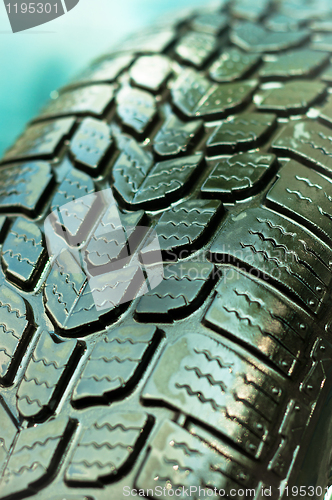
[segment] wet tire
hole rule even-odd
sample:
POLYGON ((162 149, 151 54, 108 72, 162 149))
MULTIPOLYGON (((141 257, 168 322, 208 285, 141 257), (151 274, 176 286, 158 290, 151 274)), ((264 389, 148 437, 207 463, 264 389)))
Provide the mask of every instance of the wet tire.
POLYGON ((118 499, 139 493, 153 499, 173 496, 248 498, 322 497, 330 483, 331 415, 332 147, 332 103, 329 99, 332 7, 326 2, 249 2, 242 0, 187 13, 125 41, 58 92, 1 160, 0 191, 1 280, 0 295, 0 498, 34 498, 51 500, 118 499), (141 226, 152 228, 158 235, 165 275, 159 285, 141 290, 130 271, 127 278, 103 282, 120 300, 97 304, 81 263, 70 252, 49 258, 44 222, 47 216, 71 201, 78 208, 66 212, 69 243, 90 238, 95 246, 88 254, 92 266, 101 266, 111 255, 122 256, 129 244, 116 238, 113 216, 106 205, 94 221, 89 217, 94 193, 111 188, 123 225, 129 227, 142 257, 150 254, 141 226))

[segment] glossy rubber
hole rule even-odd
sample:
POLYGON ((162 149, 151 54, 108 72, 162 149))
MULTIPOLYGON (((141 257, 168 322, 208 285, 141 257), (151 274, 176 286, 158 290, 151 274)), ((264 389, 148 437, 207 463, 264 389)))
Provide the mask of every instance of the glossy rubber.
MULTIPOLYGON (((332 35, 332 3, 291 0, 277 2, 240 0, 181 15, 123 42, 58 92, 1 160, 0 191, 1 280, 0 295, 0 499, 84 500, 121 499, 125 490, 140 489, 151 498, 169 499, 168 490, 193 487, 191 499, 205 498, 193 489, 200 486, 210 498, 220 498, 215 490, 236 491, 230 498, 263 500, 262 488, 271 488, 271 499, 289 498, 292 486, 302 487, 306 498, 322 498, 329 481, 331 445, 332 326, 331 300, 332 260, 332 103, 330 99, 332 35), (44 220, 51 210, 105 188, 112 188, 121 216, 144 255, 150 251, 138 226, 153 227, 158 235, 164 263, 164 279, 155 289, 119 305, 110 301, 102 311, 95 304, 82 267, 71 254, 60 256, 52 266, 45 247, 44 220)), ((110 229, 109 237, 93 231, 87 257, 92 267, 103 266, 107 257, 120 258, 128 243, 116 241, 113 215, 105 211, 101 224, 110 229)), ((79 202, 80 216, 69 214, 70 238, 89 234, 89 204, 79 202)), ((126 282, 105 283, 125 298, 133 276, 129 274, 126 282)))

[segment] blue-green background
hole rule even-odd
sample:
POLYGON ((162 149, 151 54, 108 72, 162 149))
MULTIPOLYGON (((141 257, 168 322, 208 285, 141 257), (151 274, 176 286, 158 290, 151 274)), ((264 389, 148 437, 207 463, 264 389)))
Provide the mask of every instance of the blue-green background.
POLYGON ((183 8, 194 7, 205 3, 201 0, 80 0, 79 4, 67 14, 51 22, 36 28, 19 33, 12 33, 4 5, 0 4, 0 56, 1 66, 0 101, 0 156, 22 131, 27 121, 33 117, 49 97, 50 93, 65 83, 72 76, 92 59, 107 51, 111 45, 132 32, 150 25, 154 20, 183 8))

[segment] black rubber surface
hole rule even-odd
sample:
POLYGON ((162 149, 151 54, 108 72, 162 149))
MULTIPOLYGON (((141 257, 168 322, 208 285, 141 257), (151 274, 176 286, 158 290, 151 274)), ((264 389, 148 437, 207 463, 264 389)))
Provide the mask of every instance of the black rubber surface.
MULTIPOLYGON (((135 489, 154 499, 170 499, 170 491, 183 488, 180 498, 191 488, 191 499, 219 498, 218 489, 230 498, 263 500, 262 488, 272 489, 269 498, 322 498, 330 482, 332 354, 332 103, 329 86, 332 82, 332 4, 328 1, 241 1, 226 2, 167 21, 120 44, 63 89, 43 110, 1 160, 0 185, 1 286, 0 296, 0 499, 33 497, 42 500, 119 500, 135 489), (134 300, 97 309, 81 264, 70 254, 60 256, 52 266, 46 250, 44 220, 51 210, 105 188, 112 188, 123 222, 132 228, 130 235, 147 252, 143 235, 136 228, 148 225, 158 233, 164 263, 163 282, 142 296, 137 288, 134 300)), ((105 212, 102 224, 110 227, 109 238, 93 233, 88 253, 89 266, 100 269, 108 258, 120 258, 128 244, 116 240, 113 214, 105 212)), ((80 215, 68 214, 69 239, 89 237, 89 205, 81 202, 80 215)), ((133 276, 128 274, 128 283, 105 283, 125 298, 133 276)))

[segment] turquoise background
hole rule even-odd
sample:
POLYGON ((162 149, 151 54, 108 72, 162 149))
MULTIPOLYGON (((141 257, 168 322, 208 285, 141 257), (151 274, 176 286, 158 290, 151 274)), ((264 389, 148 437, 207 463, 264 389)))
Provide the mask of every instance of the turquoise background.
POLYGON ((12 33, 4 5, 0 3, 0 59, 1 63, 0 106, 0 156, 22 131, 26 123, 34 116, 49 97, 51 92, 65 83, 91 60, 105 52, 111 45, 132 32, 149 25, 159 18, 183 8, 195 7, 205 3, 199 0, 80 0, 79 4, 72 10, 60 18, 39 27, 16 34, 12 33))

